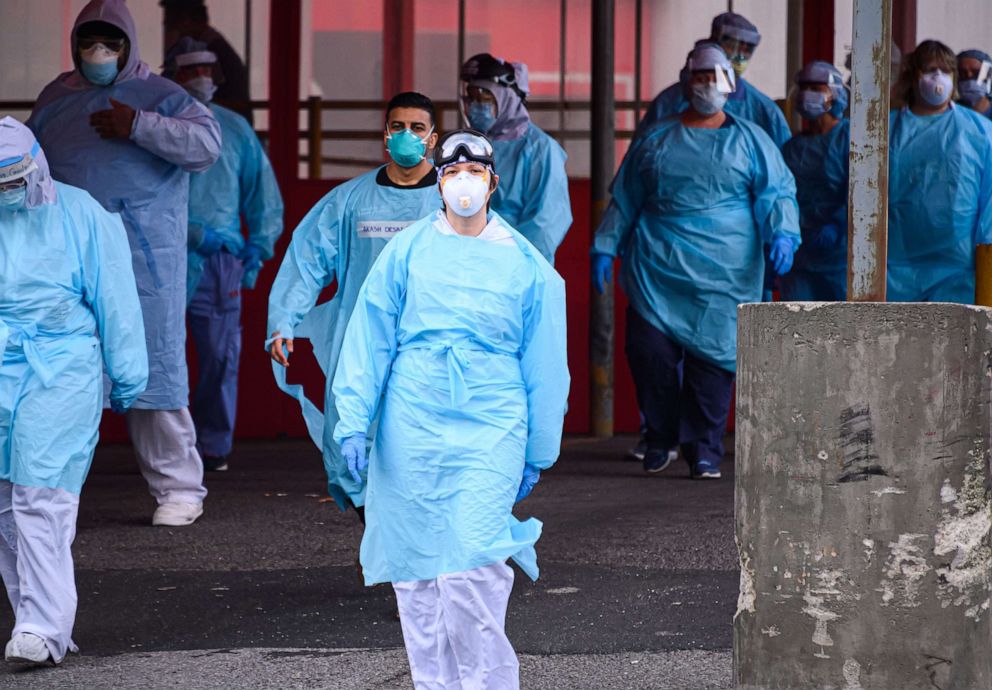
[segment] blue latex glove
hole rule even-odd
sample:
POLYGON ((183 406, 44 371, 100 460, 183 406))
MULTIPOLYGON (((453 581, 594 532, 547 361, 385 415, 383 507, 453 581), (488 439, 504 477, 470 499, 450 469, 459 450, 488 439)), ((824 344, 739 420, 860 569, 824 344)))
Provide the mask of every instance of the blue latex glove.
POLYGON ((110 397, 110 403, 111 409, 114 413, 123 415, 131 405, 125 403, 125 401, 119 397, 116 390, 112 390, 110 397))
POLYGON ((527 497, 538 482, 540 477, 540 470, 529 464, 525 464, 521 482, 516 499, 516 503, 527 497))
POLYGON ((240 253, 239 257, 244 265, 245 271, 256 270, 261 267, 263 261, 262 256, 263 252, 257 247, 251 244, 246 244, 240 253))
POLYGON ((820 228, 814 235, 812 239, 811 245, 817 248, 828 248, 836 245, 840 237, 840 228, 835 224, 831 223, 827 223, 820 228))
POLYGON ((203 233, 203 240, 195 251, 202 256, 207 257, 214 255, 223 248, 224 239, 220 234, 209 228, 204 228, 203 233))
POLYGON ((591 259, 592 279, 594 286, 599 294, 603 294, 607 284, 611 282, 612 276, 613 257, 605 254, 596 253, 592 255, 591 259))
POLYGON ((253 269, 245 269, 243 275, 241 284, 244 289, 253 289, 256 284, 260 269, 260 266, 253 269))
POLYGON ((348 469, 356 483, 361 485, 363 482, 360 472, 368 467, 368 462, 366 456, 366 436, 363 434, 356 434, 347 438, 342 442, 341 447, 342 455, 347 464, 348 469))
POLYGON ((791 239, 785 236, 778 236, 773 239, 769 256, 775 273, 780 276, 788 273, 792 266, 793 262, 795 248, 791 239))

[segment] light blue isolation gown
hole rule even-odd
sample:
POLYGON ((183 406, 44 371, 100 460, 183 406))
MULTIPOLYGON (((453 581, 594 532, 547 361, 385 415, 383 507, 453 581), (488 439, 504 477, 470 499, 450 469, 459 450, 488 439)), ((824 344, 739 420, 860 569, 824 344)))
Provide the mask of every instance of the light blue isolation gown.
POLYGON ((369 465, 365 531, 360 554, 366 584, 421 580, 486 566, 513 557, 532 579, 538 576, 535 547, 542 523, 532 518, 520 523, 511 513, 526 463, 544 471, 558 459, 569 384, 566 347, 565 289, 563 280, 529 242, 493 213, 484 233, 502 235, 502 242, 454 234, 441 211, 404 231, 385 248, 362 287, 343 344, 333 387, 340 418, 334 433, 335 442, 366 431, 382 409, 369 465))
POLYGON ((87 82, 78 69, 60 75, 41 92, 28 123, 49 157, 53 178, 86 190, 107 210, 121 215, 128 237, 144 320, 150 370, 149 384, 134 408, 175 410, 187 407, 189 395, 185 352, 186 340, 185 310, 186 301, 188 173, 205 170, 217 160, 221 149, 220 129, 210 112, 174 82, 151 73, 146 64, 140 61, 135 23, 122 0, 94 0, 79 14, 72 32, 72 54, 77 55, 77 32, 82 23, 104 21, 121 29, 131 42, 127 62, 113 83, 104 87, 87 82), (130 139, 103 139, 89 123, 90 114, 111 108, 110 98, 137 110, 130 139))
POLYGON ((850 136, 850 122, 844 118, 824 135, 800 134, 788 141, 783 148, 783 158, 795 177, 803 242, 796 254, 792 270, 781 278, 781 296, 784 301, 844 301, 846 297, 847 269, 847 237, 848 179, 850 136), (827 224, 835 227, 836 241, 827 245, 821 237, 821 231, 827 224))
POLYGON ((592 252, 622 257, 620 280, 633 308, 653 326, 693 354, 732 372, 736 370, 736 321, 738 304, 761 301, 764 266, 763 246, 782 234, 800 245, 799 222, 794 180, 774 143, 756 124, 729 116, 726 125, 717 129, 688 128, 674 116, 650 127, 628 151, 613 182, 611 202, 596 233, 592 252))
POLYGON ((992 122, 969 109, 952 104, 950 109, 938 115, 916 116, 907 107, 890 114, 888 257, 887 300, 892 301, 949 302, 973 304, 975 291, 975 245, 992 243, 992 122))
POLYGON ((332 385, 344 334, 362 284, 381 251, 394 236, 442 205, 437 185, 398 187, 379 184, 376 179, 385 170, 385 166, 345 182, 332 190, 306 215, 295 230, 270 293, 267 334, 278 331, 283 338, 309 338, 326 379, 323 415, 303 394, 302 386, 286 384, 286 369, 273 362, 273 369, 278 386, 301 403, 310 436, 322 453, 328 477, 328 490, 343 510, 351 503, 361 507, 365 502, 365 485, 356 485, 332 436, 338 417, 332 385), (314 308, 321 291, 336 280, 337 289, 333 299, 314 308))

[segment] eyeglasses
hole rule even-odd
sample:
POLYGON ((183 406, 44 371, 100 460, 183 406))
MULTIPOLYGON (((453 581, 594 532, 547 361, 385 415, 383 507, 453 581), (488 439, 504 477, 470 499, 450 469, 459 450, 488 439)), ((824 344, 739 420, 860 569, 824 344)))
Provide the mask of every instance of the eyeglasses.
POLYGON ((0 192, 4 192, 13 191, 22 188, 26 186, 26 179, 20 179, 12 181, 0 183, 0 192))
POLYGON ((78 37, 77 44, 80 50, 88 50, 97 45, 101 44, 109 50, 113 52, 118 53, 122 51, 127 43, 126 39, 114 39, 95 36, 88 37, 78 37))

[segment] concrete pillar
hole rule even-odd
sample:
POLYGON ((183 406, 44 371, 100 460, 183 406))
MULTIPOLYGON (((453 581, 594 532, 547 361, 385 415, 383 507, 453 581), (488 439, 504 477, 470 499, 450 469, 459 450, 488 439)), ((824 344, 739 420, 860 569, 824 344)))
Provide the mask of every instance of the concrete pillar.
POLYGON ((992 560, 989 477, 992 370, 992 310, 962 304, 780 303, 741 306, 738 331, 736 522, 742 572, 739 602, 734 621, 735 684, 742 689, 833 688, 846 690, 992 688, 992 560))

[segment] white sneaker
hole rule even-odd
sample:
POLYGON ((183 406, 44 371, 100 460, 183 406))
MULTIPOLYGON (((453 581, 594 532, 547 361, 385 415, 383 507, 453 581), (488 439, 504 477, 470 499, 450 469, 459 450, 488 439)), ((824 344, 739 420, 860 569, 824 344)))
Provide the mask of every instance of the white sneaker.
POLYGON ((186 526, 195 522, 203 513, 203 503, 182 503, 175 502, 161 504, 156 510, 152 519, 153 526, 186 526))
POLYGON ((52 662, 51 655, 44 639, 34 634, 26 632, 16 633, 6 646, 5 655, 6 662, 33 665, 44 665, 52 662))

